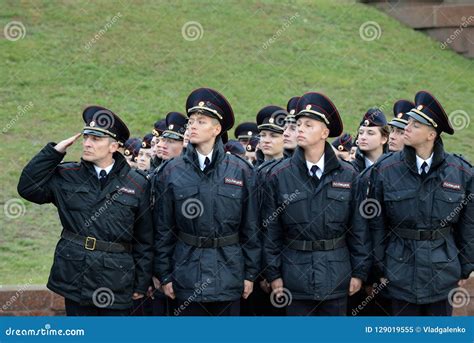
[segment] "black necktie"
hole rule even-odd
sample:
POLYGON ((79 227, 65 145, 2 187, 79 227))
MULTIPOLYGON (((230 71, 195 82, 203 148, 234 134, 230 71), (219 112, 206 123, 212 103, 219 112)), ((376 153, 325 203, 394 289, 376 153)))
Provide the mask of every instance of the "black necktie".
POLYGON ((421 172, 420 174, 423 179, 427 176, 426 167, 427 169, 428 165, 426 162, 423 162, 421 166, 421 172))
POLYGON ((318 172, 319 168, 317 165, 313 165, 310 170, 311 170, 311 172, 312 176, 318 186, 320 179, 317 175, 317 170, 318 172))
POLYGON ((99 174, 99 180, 101 185, 101 189, 103 189, 104 188, 107 181, 107 172, 105 170, 101 170, 99 174))
POLYGON ((207 157, 206 156, 204 163, 204 169, 207 169, 210 164, 210 159, 207 157))

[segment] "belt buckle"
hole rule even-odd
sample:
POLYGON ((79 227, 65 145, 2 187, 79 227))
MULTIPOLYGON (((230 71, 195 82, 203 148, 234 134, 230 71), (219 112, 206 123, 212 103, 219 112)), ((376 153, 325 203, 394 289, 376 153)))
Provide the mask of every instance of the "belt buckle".
POLYGON ((96 238, 88 236, 87 236, 85 241, 85 245, 84 246, 86 250, 90 250, 91 251, 95 250, 96 244, 96 238), (90 241, 92 244, 92 246, 89 245, 90 241))

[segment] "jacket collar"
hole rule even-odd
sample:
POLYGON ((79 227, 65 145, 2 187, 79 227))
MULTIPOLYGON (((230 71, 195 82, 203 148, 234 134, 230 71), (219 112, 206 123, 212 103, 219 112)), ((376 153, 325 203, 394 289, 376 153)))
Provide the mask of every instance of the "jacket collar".
MULTIPOLYGON (((225 156, 224 146, 222 140, 220 136, 218 136, 214 145, 211 164, 209 165, 208 170, 211 170, 215 168, 215 165, 219 164, 223 160, 225 156)), ((197 169, 201 170, 199 163, 196 149, 194 144, 188 143, 186 150, 183 156, 184 160, 192 164, 197 169)))
MULTIPOLYGON (((115 161, 114 165, 109 174, 109 175, 116 174, 122 174, 123 177, 130 169, 130 167, 121 153, 117 152, 113 153, 113 158, 115 161)), ((86 161, 81 158, 81 163, 85 168, 88 172, 97 177, 97 175, 93 163, 86 161)))
MULTIPOLYGON (((325 142, 324 153, 324 171, 323 176, 330 173, 334 170, 340 168, 341 165, 331 146, 328 142, 325 142)), ((294 154, 291 158, 295 163, 298 168, 304 175, 308 175, 307 167, 306 165, 306 161, 304 157, 304 150, 298 146, 295 150, 294 154)))
MULTIPOLYGON (((437 169, 440 165, 446 158, 446 154, 444 150, 444 145, 441 137, 438 137, 434 143, 432 164, 429 171, 437 169)), ((416 154, 415 149, 410 146, 405 146, 403 151, 405 162, 410 170, 412 170, 414 173, 418 173, 418 170, 416 162, 416 154)))

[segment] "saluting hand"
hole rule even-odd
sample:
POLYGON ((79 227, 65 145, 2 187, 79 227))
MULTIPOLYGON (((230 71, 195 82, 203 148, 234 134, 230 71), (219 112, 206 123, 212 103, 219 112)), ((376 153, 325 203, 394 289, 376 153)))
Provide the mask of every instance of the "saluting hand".
POLYGON ((247 299, 249 296, 253 291, 253 283, 252 281, 244 280, 244 290, 242 295, 243 299, 247 299))
POLYGON ((162 286, 163 290, 166 296, 170 297, 171 299, 175 299, 176 297, 174 291, 172 282, 170 282, 162 286))
POLYGON ((362 284, 362 280, 358 278, 351 278, 350 283, 349 291, 349 295, 351 296, 356 293, 361 289, 362 284))
POLYGON ((72 145, 82 134, 83 133, 78 133, 73 136, 62 141, 55 145, 55 150, 61 153, 65 153, 68 147, 72 145))

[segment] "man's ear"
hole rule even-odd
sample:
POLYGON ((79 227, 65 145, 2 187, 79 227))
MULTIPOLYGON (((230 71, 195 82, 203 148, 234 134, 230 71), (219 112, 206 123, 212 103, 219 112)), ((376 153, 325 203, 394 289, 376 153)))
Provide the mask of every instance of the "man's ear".
POLYGON ((428 138, 430 141, 434 141, 438 135, 438 134, 435 129, 430 129, 428 136, 428 138))
POLYGON ((216 125, 216 131, 215 129, 216 135, 214 136, 218 136, 222 131, 222 126, 219 124, 216 125))
POLYGON ((322 137, 325 141, 329 136, 330 131, 329 128, 326 127, 328 126, 325 126, 322 132, 322 137))
POLYGON ((109 150, 111 153, 115 153, 119 148, 120 147, 118 142, 116 141, 112 141, 109 145, 109 150))

